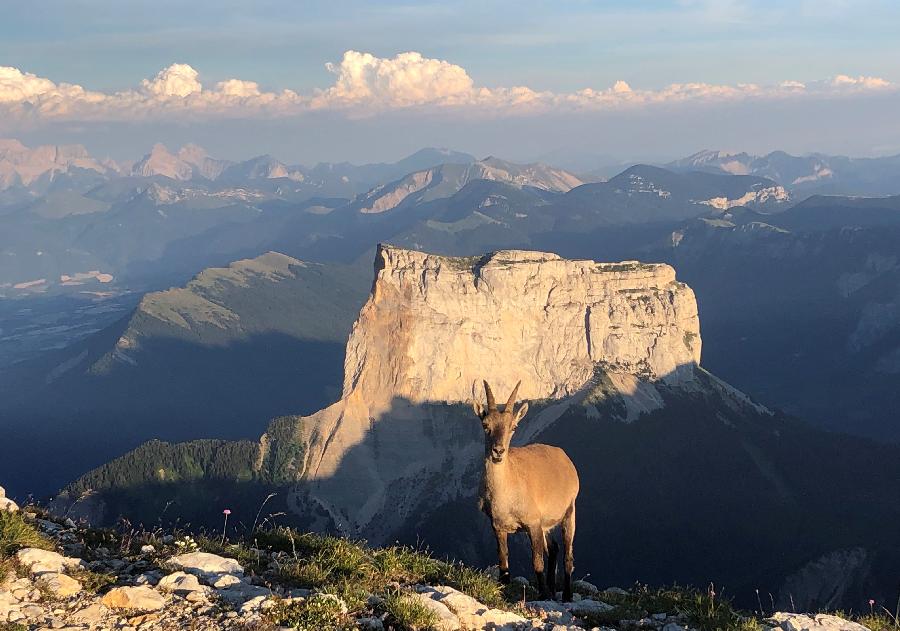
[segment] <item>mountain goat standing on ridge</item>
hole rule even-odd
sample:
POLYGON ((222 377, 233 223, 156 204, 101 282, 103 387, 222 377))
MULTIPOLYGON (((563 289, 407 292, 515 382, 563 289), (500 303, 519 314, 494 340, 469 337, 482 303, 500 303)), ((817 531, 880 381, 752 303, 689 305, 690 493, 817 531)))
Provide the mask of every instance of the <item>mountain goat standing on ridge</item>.
POLYGON ((498 410, 490 386, 484 381, 487 408, 477 401, 473 401, 473 409, 482 422, 485 433, 484 473, 479 494, 479 506, 491 520, 497 543, 501 581, 506 583, 510 581, 507 538, 509 533, 526 531, 531 542, 533 567, 542 598, 555 598, 556 567, 559 547, 550 531, 561 524, 565 558, 565 580, 563 590, 563 601, 572 600, 572 575, 574 567, 573 543, 575 531, 575 502, 579 489, 578 474, 569 457, 559 448, 543 444, 532 444, 522 447, 510 447, 511 438, 517 426, 528 410, 527 401, 514 411, 519 382, 511 394, 502 413, 498 410), (545 582, 544 554, 549 556, 545 582))

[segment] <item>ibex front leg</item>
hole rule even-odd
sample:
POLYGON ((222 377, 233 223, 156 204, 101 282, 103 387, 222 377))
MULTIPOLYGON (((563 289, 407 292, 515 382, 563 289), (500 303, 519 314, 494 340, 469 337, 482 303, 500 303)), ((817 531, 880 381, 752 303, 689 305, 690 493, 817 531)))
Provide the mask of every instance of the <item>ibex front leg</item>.
POLYGON ((510 584, 510 578, 508 550, 508 534, 504 531, 499 530, 495 526, 494 532, 497 542, 497 547, 499 562, 499 579, 502 584, 510 584))
POLYGON ((546 600, 551 599, 545 580, 544 572, 545 540, 544 533, 539 524, 538 526, 528 528, 528 534, 531 542, 533 566, 536 578, 538 590, 542 598, 546 600))

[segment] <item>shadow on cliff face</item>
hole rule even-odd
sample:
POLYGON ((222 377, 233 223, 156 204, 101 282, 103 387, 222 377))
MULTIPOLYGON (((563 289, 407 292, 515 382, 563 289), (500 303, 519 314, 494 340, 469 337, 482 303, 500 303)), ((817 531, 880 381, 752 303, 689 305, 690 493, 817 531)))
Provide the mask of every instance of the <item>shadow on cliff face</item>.
MULTIPOLYGON (((756 589, 776 595, 787 577, 821 555, 840 549, 863 547, 878 561, 867 574, 847 567, 848 588, 840 606, 861 607, 868 598, 892 599, 896 588, 885 571, 900 555, 900 533, 886 525, 900 522, 900 500, 895 493, 900 474, 900 451, 895 447, 816 430, 793 419, 763 411, 704 371, 697 369, 694 380, 678 385, 654 384, 660 401, 649 405, 645 391, 629 395, 604 391, 602 385, 564 401, 534 402, 517 435, 535 434, 528 442, 543 442, 563 447, 575 463, 581 477, 576 538, 576 573, 603 586, 635 583, 715 585, 747 607, 756 607, 756 589), (629 408, 648 410, 629 423, 623 422, 629 408), (543 430, 533 425, 558 414, 543 430)), ((363 527, 354 523, 352 511, 325 526, 381 543, 394 542, 428 546, 435 553, 483 566, 497 562, 488 519, 477 510, 476 498, 481 467, 482 433, 469 405, 414 404, 401 399, 381 418, 373 421, 362 442, 348 450, 332 478, 302 485, 328 502, 328 494, 350 493, 353 498, 347 505, 357 509, 379 492, 384 500, 363 527), (398 441, 387 455, 382 452, 392 436, 398 441)), ((821 581, 834 580, 832 566, 830 580, 810 570, 802 582, 804 594, 792 594, 797 607, 817 607, 821 581)), ((527 539, 521 534, 511 538, 513 570, 529 576, 527 539)))

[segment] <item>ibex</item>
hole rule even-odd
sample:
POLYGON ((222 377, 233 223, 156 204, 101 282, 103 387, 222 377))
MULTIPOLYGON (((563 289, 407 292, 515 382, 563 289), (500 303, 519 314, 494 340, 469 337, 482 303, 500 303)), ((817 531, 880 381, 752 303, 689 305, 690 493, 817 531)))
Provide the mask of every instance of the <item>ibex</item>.
POLYGON ((484 380, 487 409, 479 401, 473 401, 473 409, 482 422, 485 433, 484 473, 479 495, 479 506, 491 520, 497 544, 501 582, 508 583, 510 579, 507 540, 508 534, 524 530, 528 534, 532 549, 532 560, 539 591, 543 598, 555 598, 556 567, 559 548, 550 531, 560 525, 564 544, 565 566, 564 601, 572 600, 572 575, 574 567, 573 543, 575 532, 575 502, 579 489, 578 474, 569 457, 559 448, 543 444, 532 444, 522 447, 510 447, 511 438, 517 426, 528 410, 527 401, 514 411, 520 381, 512 392, 503 411, 499 411, 489 384, 484 380), (549 557, 545 582, 544 553, 549 557))

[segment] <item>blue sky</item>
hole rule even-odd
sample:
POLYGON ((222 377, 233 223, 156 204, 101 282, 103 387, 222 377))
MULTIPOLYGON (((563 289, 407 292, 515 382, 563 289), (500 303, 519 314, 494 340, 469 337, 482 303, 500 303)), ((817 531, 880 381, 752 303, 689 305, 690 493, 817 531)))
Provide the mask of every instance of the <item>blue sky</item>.
MULTIPOLYGON (((0 27, 0 64, 57 84, 74 84, 103 95, 135 89, 175 62, 191 66, 208 94, 219 81, 235 78, 255 82, 264 94, 290 89, 305 98, 332 86, 341 73, 325 69, 326 61, 340 65, 346 51, 359 51, 387 61, 406 51, 417 51, 425 60, 443 60, 461 69, 475 88, 505 89, 523 85, 538 94, 569 95, 583 89, 605 90, 622 80, 633 90, 656 94, 674 84, 777 86, 786 81, 802 82, 809 88, 804 105, 848 121, 839 129, 826 129, 819 147, 810 129, 786 140, 798 152, 842 147, 863 155, 900 149, 900 131, 888 128, 880 142, 849 115, 855 107, 869 113, 898 105, 896 98, 861 90, 870 83, 842 84, 841 105, 832 106, 838 92, 821 89, 837 76, 878 78, 892 89, 900 80, 900 1, 834 0, 791 2, 692 1, 610 2, 396 2, 154 1, 39 0, 27 3, 6 3, 0 27)), ((28 94, 28 112, 0 129, 0 134, 45 139, 53 133, 78 140, 78 123, 88 144, 95 143, 114 153, 132 150, 154 133, 176 140, 188 122, 170 113, 138 122, 87 110, 83 103, 71 114, 36 117, 38 96, 28 94), (125 124, 135 141, 103 139, 102 124, 111 125, 121 134, 125 124)), ((453 112, 447 109, 447 94, 440 92, 423 96, 405 114, 412 142, 382 139, 386 154, 405 146, 433 144, 441 139, 441 128, 453 123, 461 143, 477 145, 486 125, 483 115, 477 122, 453 100, 453 112)), ((772 138, 748 138, 748 144, 772 146, 797 121, 796 104, 778 96, 750 108, 750 116, 769 117, 772 138)), ((376 126, 395 127, 399 101, 391 96, 389 110, 360 123, 359 110, 384 109, 383 99, 372 109, 355 93, 356 114, 343 117, 357 134, 377 139, 376 126)), ((695 94, 673 114, 668 98, 646 96, 640 108, 655 107, 664 121, 702 120, 706 96, 695 94)), ((217 125, 240 138, 273 114, 231 113, 217 125)), ((543 138, 565 113, 557 96, 531 119, 543 138)), ((582 122, 597 132, 635 116, 616 105, 618 116, 596 105, 594 118, 582 122)), ((310 115, 286 115, 280 109, 283 126, 310 135, 310 115)), ((672 143, 643 143, 646 151, 675 155, 698 148, 672 143)), ((299 160, 334 150, 319 139, 316 144, 294 152, 299 160)), ((497 138, 497 152, 530 152, 513 138, 497 138)), ((519 111, 510 119, 497 127, 526 128, 519 111)), ((618 141, 605 153, 626 156, 628 142, 618 141)), ((339 150, 354 153, 352 138, 337 138, 339 150)), ((709 124, 734 120, 716 109, 709 124)), ((340 135, 340 116, 328 119, 327 127, 340 135)), ((510 105, 506 96, 502 107, 492 105, 495 121, 510 105)), ((374 158, 378 152, 360 145, 358 155, 374 158)))

